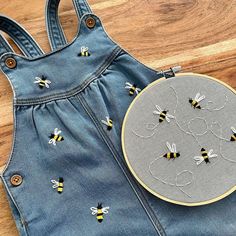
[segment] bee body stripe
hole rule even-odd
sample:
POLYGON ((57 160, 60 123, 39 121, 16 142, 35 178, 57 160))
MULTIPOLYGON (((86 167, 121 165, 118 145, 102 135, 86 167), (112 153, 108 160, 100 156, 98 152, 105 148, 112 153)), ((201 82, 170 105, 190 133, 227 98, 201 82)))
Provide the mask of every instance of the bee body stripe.
POLYGON ((62 187, 58 187, 58 192, 61 193, 63 192, 63 188, 62 187))
POLYGON ((98 209, 97 218, 98 221, 101 222, 102 222, 103 218, 103 214, 102 209, 98 209))
POLYGON ((165 113, 161 113, 160 116, 160 118, 165 119, 166 115, 165 113))
POLYGON ((230 140, 232 141, 236 141, 236 134, 232 135, 230 140))
POLYGON ((205 150, 203 153, 202 151, 202 156, 205 157, 209 156, 208 155, 208 154, 205 150))

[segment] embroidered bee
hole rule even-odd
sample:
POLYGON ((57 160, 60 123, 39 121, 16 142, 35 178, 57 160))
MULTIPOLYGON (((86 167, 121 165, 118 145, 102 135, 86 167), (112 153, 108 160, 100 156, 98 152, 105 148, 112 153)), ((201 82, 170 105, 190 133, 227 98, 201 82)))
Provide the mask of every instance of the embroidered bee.
POLYGON ((54 131, 54 133, 49 136, 50 139, 48 143, 51 144, 56 145, 56 142, 60 142, 64 140, 64 139, 60 134, 61 132, 62 131, 57 128, 55 128, 54 131))
POLYGON ((168 122, 170 122, 170 117, 171 119, 176 118, 172 115, 168 114, 168 110, 163 110, 159 107, 161 106, 156 105, 157 110, 153 111, 153 114, 159 115, 159 123, 163 122, 165 120, 168 122))
POLYGON ((51 84, 51 81, 46 79, 46 77, 42 76, 42 78, 38 77, 35 77, 36 82, 35 80, 34 83, 37 83, 41 89, 45 87, 48 88, 49 88, 49 84, 51 84))
POLYGON ((233 127, 231 127, 231 129, 233 133, 233 135, 231 137, 230 141, 236 141, 236 129, 233 127))
POLYGON ((104 214, 108 214, 109 207, 104 207, 103 209, 102 204, 103 203, 98 203, 98 206, 96 207, 92 207, 90 208, 92 212, 92 215, 96 215, 96 218, 99 223, 101 223, 102 222, 104 218, 104 214))
POLYGON ((169 142, 166 142, 166 145, 169 150, 169 152, 162 156, 164 157, 168 159, 168 160, 173 159, 175 159, 179 157, 180 155, 180 153, 176 151, 176 144, 174 144, 173 142, 172 147, 169 142))
POLYGON ((136 96, 141 90, 139 87, 138 89, 136 84, 134 84, 132 85, 131 83, 127 82, 124 84, 126 85, 125 88, 128 89, 129 89, 129 95, 131 96, 135 95, 133 94, 136 93, 136 96))
POLYGON ((52 186, 55 190, 57 187, 57 191, 60 195, 63 191, 64 187, 64 179, 61 177, 59 177, 58 181, 54 180, 51 180, 51 183, 54 185, 52 186))
POLYGON ((90 56, 90 55, 88 47, 82 46, 81 48, 81 52, 77 55, 79 56, 86 57, 90 56))
POLYGON ((202 156, 195 156, 194 159, 195 160, 197 165, 200 165, 204 160, 205 162, 206 163, 210 163, 210 160, 208 159, 212 158, 217 157, 217 154, 213 154, 213 149, 210 149, 208 153, 206 150, 207 149, 202 148, 201 151, 202 156))
POLYGON ((201 109, 201 107, 199 103, 206 98, 205 97, 204 95, 200 96, 200 93, 197 93, 194 99, 190 98, 189 101, 189 102, 194 109, 197 108, 197 109, 201 109))
POLYGON ((113 122, 111 118, 107 117, 106 116, 106 121, 104 120, 102 120, 102 123, 107 126, 107 130, 111 130, 113 126, 113 122))

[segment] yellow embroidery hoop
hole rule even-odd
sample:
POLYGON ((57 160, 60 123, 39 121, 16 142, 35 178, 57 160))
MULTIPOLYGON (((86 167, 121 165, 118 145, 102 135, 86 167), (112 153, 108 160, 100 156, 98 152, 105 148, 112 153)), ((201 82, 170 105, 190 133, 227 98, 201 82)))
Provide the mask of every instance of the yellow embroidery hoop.
MULTIPOLYGON (((232 193, 236 190, 236 185, 227 191, 223 194, 215 198, 205 201, 192 203, 184 202, 177 201, 166 197, 154 191, 145 184, 137 175, 130 163, 125 149, 124 139, 124 135, 126 123, 130 111, 137 100, 146 90, 155 85, 167 79, 163 77, 155 81, 150 84, 139 93, 134 99, 130 105, 125 115, 122 126, 121 137, 123 155, 124 155, 126 163, 128 167, 132 174, 135 178, 144 188, 155 196, 163 200, 174 204, 186 206, 197 206, 206 205, 220 200, 226 197, 232 193)), ((206 75, 195 73, 180 73, 176 74, 176 77, 191 75, 192 76, 194 75, 202 77, 213 80, 221 84, 236 94, 236 90, 224 82, 213 77, 206 75)))

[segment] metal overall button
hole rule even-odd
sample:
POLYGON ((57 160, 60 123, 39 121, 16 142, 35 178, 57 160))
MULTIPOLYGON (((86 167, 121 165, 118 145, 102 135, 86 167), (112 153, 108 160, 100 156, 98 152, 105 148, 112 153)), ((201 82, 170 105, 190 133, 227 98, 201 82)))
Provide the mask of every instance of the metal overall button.
POLYGON ((17 64, 15 59, 11 57, 10 57, 5 60, 5 64, 8 68, 12 69, 16 67, 17 64))
POLYGON ((22 176, 21 176, 17 174, 16 174, 12 176, 10 180, 11 184, 14 186, 18 186, 22 184, 23 180, 22 176))
POLYGON ((95 19, 91 17, 89 17, 86 19, 86 23, 87 27, 91 29, 92 27, 93 29, 96 23, 95 19))

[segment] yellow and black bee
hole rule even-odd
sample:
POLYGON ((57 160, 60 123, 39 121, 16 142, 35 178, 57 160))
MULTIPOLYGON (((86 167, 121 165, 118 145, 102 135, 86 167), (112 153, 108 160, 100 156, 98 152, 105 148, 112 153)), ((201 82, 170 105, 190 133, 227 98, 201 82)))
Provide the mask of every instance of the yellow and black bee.
POLYGON ((35 77, 36 82, 35 80, 34 83, 38 83, 38 84, 41 89, 45 87, 48 88, 49 88, 49 84, 51 84, 51 81, 46 79, 45 75, 44 77, 43 75, 42 78, 38 77, 35 77))
POLYGON ((130 84, 132 83, 126 82, 126 84, 125 88, 128 89, 129 89, 129 95, 131 96, 135 95, 133 94, 136 93, 136 96, 141 90, 139 87, 138 89, 136 84, 131 85, 133 84, 130 84))
POLYGON ((59 177, 58 181, 54 180, 52 180, 50 181, 54 184, 53 185, 52 187, 56 189, 57 187, 57 191, 60 195, 63 191, 64 187, 64 179, 61 177, 59 177))
POLYGON ((104 207, 103 209, 102 204, 103 203, 98 203, 98 206, 96 207, 92 207, 90 208, 92 212, 92 215, 96 215, 97 220, 100 224, 102 222, 104 218, 104 214, 108 214, 109 207, 104 207))
POLYGON ((233 133, 233 135, 231 137, 230 141, 236 141, 236 129, 233 127, 231 127, 231 129, 233 133))
POLYGON ((56 142, 60 142, 64 140, 64 139, 60 134, 61 132, 62 131, 57 128, 55 128, 54 131, 54 133, 49 136, 50 139, 48 143, 51 144, 56 145, 56 142))
POLYGON ((204 95, 200 96, 200 93, 197 93, 195 97, 195 99, 190 98, 189 101, 189 102, 195 110, 195 108, 200 109, 201 109, 201 107, 199 103, 206 98, 205 97, 204 95))
POLYGON ((86 47, 82 46, 81 49, 81 53, 80 51, 79 56, 86 57, 90 56, 90 55, 88 47, 86 47))
POLYGON ((201 148, 201 155, 203 156, 195 156, 194 159, 195 160, 197 165, 201 164, 204 160, 206 164, 207 163, 210 163, 210 160, 208 159, 212 158, 217 157, 217 154, 213 154, 213 149, 210 149, 208 153, 205 148, 201 148))
POLYGON ((103 121, 101 122, 107 126, 107 130, 111 130, 113 126, 113 122, 111 118, 107 117, 106 118, 106 122, 105 120, 101 120, 103 121))
POLYGON ((173 143, 172 146, 172 148, 169 142, 166 142, 166 145, 170 152, 169 152, 162 156, 164 157, 168 159, 168 160, 173 159, 175 159, 179 157, 180 155, 180 153, 176 151, 176 144, 173 143))
POLYGON ((159 107, 161 106, 156 105, 157 110, 153 111, 153 114, 155 114, 159 115, 159 123, 163 122, 165 120, 168 122, 170 122, 170 118, 173 118, 171 119, 175 118, 175 117, 167 113, 169 112, 167 110, 163 110, 159 107))

